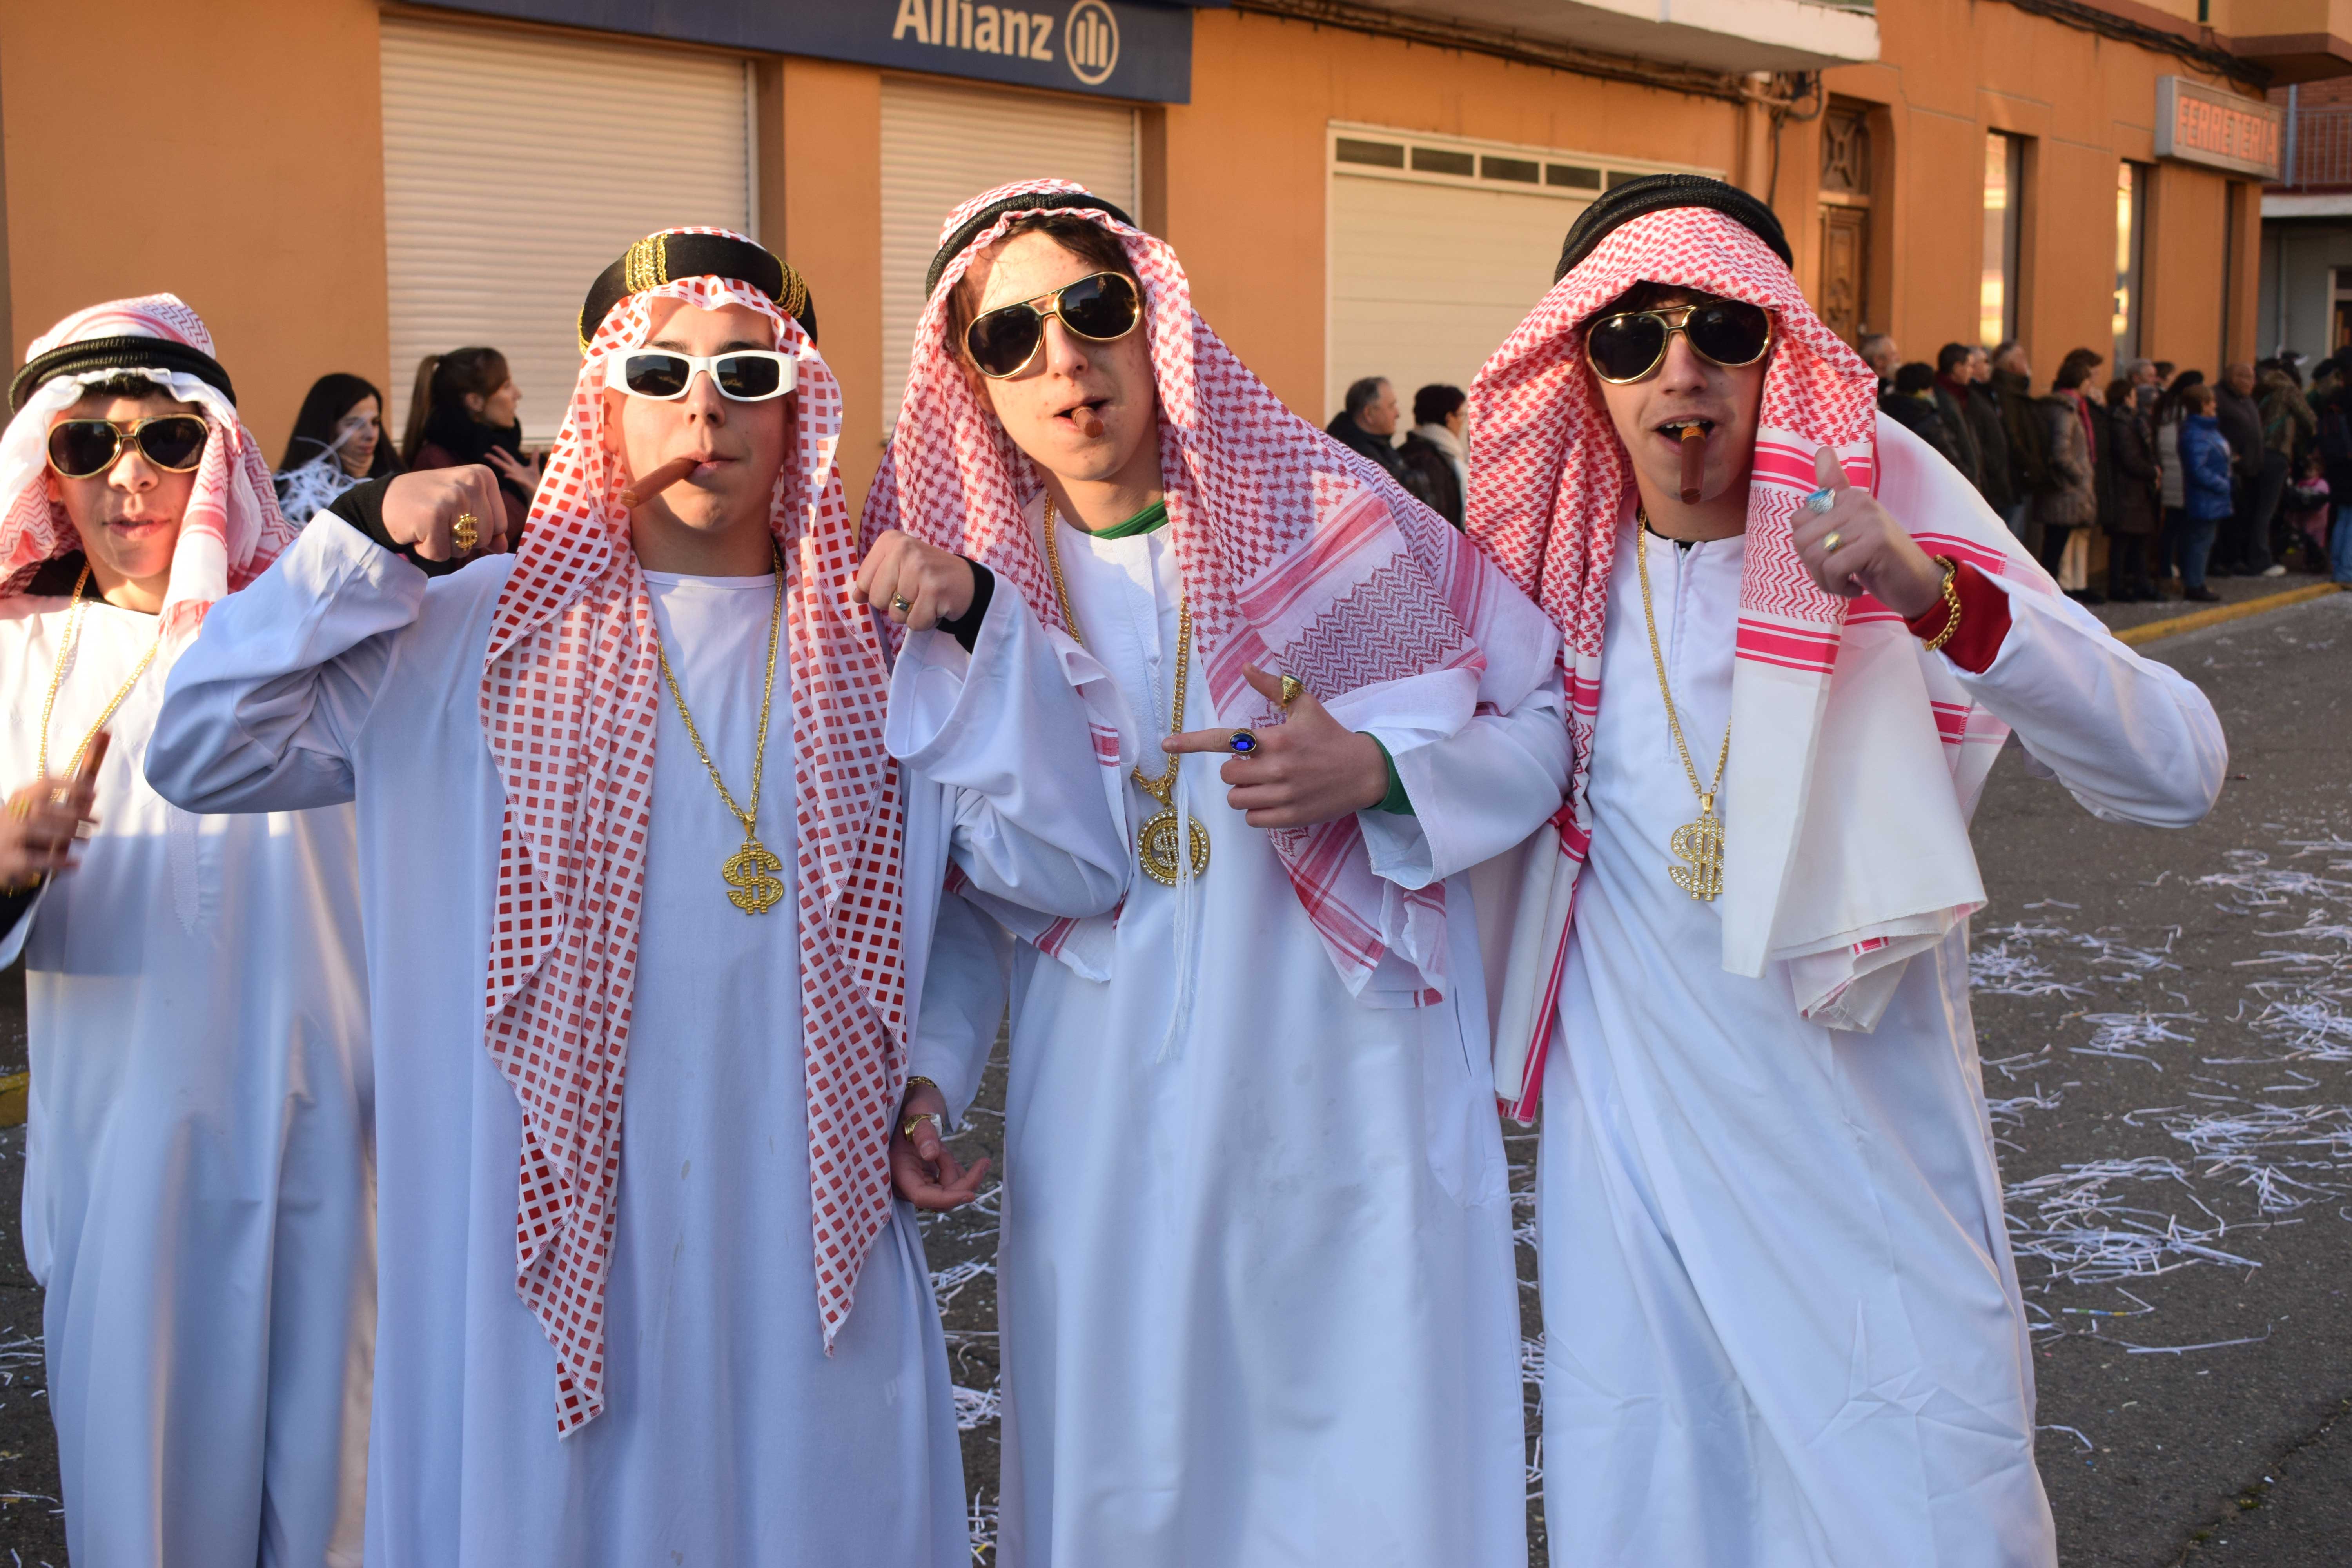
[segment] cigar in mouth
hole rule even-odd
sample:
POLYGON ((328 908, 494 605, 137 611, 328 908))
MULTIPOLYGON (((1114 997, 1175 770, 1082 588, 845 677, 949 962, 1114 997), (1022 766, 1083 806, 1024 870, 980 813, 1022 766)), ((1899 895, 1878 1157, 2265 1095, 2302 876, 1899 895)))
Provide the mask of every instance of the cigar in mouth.
POLYGON ((1691 424, 1682 426, 1680 437, 1680 500, 1685 504, 1695 504, 1701 500, 1706 433, 1699 425, 1691 424))
POLYGON ((1073 412, 1072 418, 1079 433, 1087 438, 1090 439, 1101 437, 1105 428, 1104 425, 1090 407, 1081 406, 1073 412))
POLYGON ((667 461, 620 491, 620 500, 625 508, 633 510, 648 502, 694 471, 702 459, 688 455, 667 461))

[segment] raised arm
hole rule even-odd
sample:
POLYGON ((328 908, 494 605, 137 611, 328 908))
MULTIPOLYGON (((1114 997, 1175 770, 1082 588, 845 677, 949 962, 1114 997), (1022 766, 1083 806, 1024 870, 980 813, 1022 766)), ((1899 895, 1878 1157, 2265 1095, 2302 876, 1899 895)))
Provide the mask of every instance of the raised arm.
POLYGON ((1450 734, 1415 721, 1410 704, 1374 687, 1343 700, 1349 723, 1380 740, 1392 761, 1394 785, 1382 807, 1357 814, 1375 873, 1406 889, 1423 888, 1492 858, 1517 844, 1559 808, 1569 776, 1570 752, 1561 678, 1556 668, 1549 679, 1507 712, 1479 711, 1450 734))
POLYGON ((1010 585, 999 580, 992 584, 968 651, 949 629, 910 632, 894 671, 887 735, 890 752, 911 769, 949 788, 954 818, 952 857, 982 891, 1053 917, 1085 917, 1110 910, 1123 892, 1129 857, 1115 804, 1118 778, 1097 747, 1118 748, 1109 681, 1075 645, 1061 647, 1010 585))
POLYGON ((147 754, 148 779, 160 795, 184 809, 200 812, 252 812, 309 808, 347 801, 353 797, 352 745, 390 670, 394 634, 415 620, 425 597, 425 572, 367 537, 350 513, 369 501, 348 495, 318 517, 257 581, 212 607, 201 634, 173 667, 147 754))

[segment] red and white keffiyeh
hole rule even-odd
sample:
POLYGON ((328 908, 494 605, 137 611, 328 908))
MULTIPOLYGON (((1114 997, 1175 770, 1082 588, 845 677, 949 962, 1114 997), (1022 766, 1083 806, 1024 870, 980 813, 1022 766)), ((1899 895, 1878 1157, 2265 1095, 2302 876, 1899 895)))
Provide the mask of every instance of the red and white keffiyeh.
MULTIPOLYGON (((1549 614, 1563 634, 1573 758, 1551 921, 1565 941, 1574 877, 1591 844, 1590 785, 1609 578, 1615 545, 1635 499, 1631 465, 1584 360, 1583 326, 1600 309, 1642 280, 1683 286, 1765 307, 1776 320, 1751 474, 1727 764, 1722 965, 1755 976, 1769 960, 1790 962, 1800 1011, 1833 1027, 1874 1027, 1906 961, 1983 903, 1966 819, 2007 729, 1971 700, 1940 657, 1926 656, 1895 613, 1869 597, 1847 601, 1815 586, 1795 552, 1791 518, 1815 486, 1814 452, 1832 447, 1852 483, 1873 490, 1925 549, 2052 592, 2054 588, 1967 482, 1919 445, 1881 429, 1874 374, 1812 311, 1787 267, 1749 228, 1711 207, 1675 207, 1636 217, 1612 231, 1553 288, 1482 369, 1471 391, 1469 531, 1549 614)), ((1497 1040, 1498 1090, 1520 1115, 1531 1113, 1551 1011, 1521 1008, 1529 1035, 1497 1040)), ((1553 943, 1531 994, 1556 994, 1560 962, 1553 943)))
MULTIPOLYGON (((1291 412, 1247 370, 1192 309, 1186 275, 1168 245, 1093 206, 1064 211, 1117 235, 1144 289, 1146 334, 1156 382, 1164 498, 1206 679, 1223 723, 1277 722, 1276 710, 1244 679, 1245 664, 1296 677, 1324 701, 1369 684, 1451 668, 1476 672, 1480 709, 1509 710, 1549 676, 1541 620, 1478 550, 1374 468, 1291 412)), ((944 340, 948 299, 976 257, 1027 214, 1010 211, 979 233, 946 268, 919 321, 903 410, 865 511, 865 538, 893 526, 984 563, 1012 584, 1049 625, 1065 631, 1037 534, 1024 514, 1043 481, 971 387, 944 340)), ((1358 995, 1391 949, 1381 935, 1382 892, 1352 815, 1312 828, 1271 831, 1268 836, 1343 982, 1358 995)), ((945 218, 941 242, 984 207, 1029 193, 1086 194, 1069 182, 1037 179, 1000 187, 967 201, 945 218)), ((1444 914, 1444 886, 1408 893, 1408 923, 1422 929, 1444 914)), ((1437 999, 1439 976, 1424 963, 1422 984, 1395 1000, 1424 1005, 1437 999)))
POLYGON ((671 279, 615 305, 595 334, 495 615, 486 658, 480 717, 507 797, 485 996, 488 1046, 522 1105, 517 1287, 558 1354, 558 1432, 568 1434, 601 1414, 604 1400, 604 1289, 614 1230, 625 1075, 637 958, 659 682, 655 620, 604 437, 606 356, 646 342, 653 300, 676 299, 700 310, 745 305, 773 321, 778 347, 798 359, 792 447, 774 494, 770 521, 783 552, 793 751, 799 941, 817 1304, 827 1350, 850 1312, 862 1262, 890 1212, 887 1132, 904 1085, 905 994, 901 883, 903 801, 883 736, 887 676, 872 616, 848 601, 858 554, 836 462, 843 409, 839 384, 802 327, 751 286, 709 276, 671 279))
MULTIPOLYGON (((125 376, 145 376, 171 397, 200 406, 210 432, 179 531, 159 626, 159 634, 172 637, 193 631, 213 602, 254 580, 295 537, 278 507, 267 463, 228 397, 190 373, 159 368, 86 370, 53 376, 30 394, 0 438, 0 596, 21 593, 41 563, 83 548, 63 506, 50 500, 45 481, 47 436, 56 417, 81 397, 88 384, 125 376)), ((196 313, 173 294, 160 294, 107 302, 72 313, 27 345, 26 362, 71 343, 123 336, 152 337, 215 354, 209 332, 196 313)))

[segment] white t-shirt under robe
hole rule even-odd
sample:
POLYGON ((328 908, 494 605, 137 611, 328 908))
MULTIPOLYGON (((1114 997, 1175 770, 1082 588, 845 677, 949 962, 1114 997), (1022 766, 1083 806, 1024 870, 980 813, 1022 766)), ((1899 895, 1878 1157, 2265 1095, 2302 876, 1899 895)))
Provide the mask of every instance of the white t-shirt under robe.
MULTIPOLYGON (((510 557, 489 558, 434 582, 334 518, 315 522, 231 617, 216 617, 173 693, 157 777, 168 789, 247 808, 284 798, 356 796, 381 1057, 383 1298, 368 1527, 370 1563, 393 1568, 643 1568, 656 1564, 965 1567, 970 1558, 952 1387, 914 1217, 900 1205, 865 1260, 853 1312, 827 1355, 816 1314, 796 921, 793 731, 787 648, 781 648, 758 827, 783 865, 783 901, 752 917, 729 904, 719 868, 743 842, 663 690, 656 737, 652 816, 625 1087, 616 1237, 606 1289, 607 1410, 567 1438, 556 1436, 553 1353, 514 1288, 519 1102, 484 1047, 480 999, 504 795, 478 716, 484 647, 510 557)), ((656 624, 695 721, 737 801, 748 801, 774 580, 647 575, 656 624)), ((918 960, 944 872, 948 826, 940 791, 902 773, 909 786, 908 931, 918 960)), ((1116 883, 1034 845, 1023 851, 1056 899, 1103 907, 1116 883)), ((1000 591, 979 651, 1003 664, 1043 634, 1015 595, 1000 591)), ((1051 806, 1108 866, 1108 823, 1087 838, 1082 800, 1051 806)), ((957 841, 1017 832, 973 806, 957 841)), ((1069 755, 1089 756, 1083 722, 1072 718, 1069 755)))
MULTIPOLYGON (((359 1563, 374 1282, 368 1015, 350 807, 244 816, 195 816, 165 804, 143 777, 149 738, 181 638, 163 648, 107 724, 113 742, 99 774, 95 832, 0 945, 0 963, 26 958, 31 1081, 23 1222, 28 1266, 44 1286, 48 1402, 58 1437, 68 1546, 77 1568, 262 1563, 303 1568, 359 1563)), ((0 599, 0 793, 36 778, 45 699, 71 613, 65 598, 0 599)), ((157 618, 99 601, 93 589, 49 719, 49 769, 58 773, 156 638, 157 618)))
MULTIPOLYGON (((1107 978, 1093 981, 1024 942, 1010 962, 1012 1026, 999 1289, 1003 1373, 1000 1561, 1011 1568, 1251 1568, 1272 1563, 1524 1568, 1526 1554, 1518 1295, 1474 912, 1460 870, 1519 841, 1559 805, 1568 755, 1556 681, 1506 716, 1475 719, 1444 738, 1385 721, 1378 687, 1340 703, 1341 721, 1387 742, 1420 816, 1360 813, 1377 870, 1400 889, 1447 877, 1450 989, 1443 1003, 1423 1008, 1371 1005, 1348 994, 1264 833, 1229 807, 1215 755, 1185 760, 1178 798, 1212 840, 1207 874, 1183 895, 1133 868, 1115 930, 1083 929, 1071 950, 1107 978), (1189 1025, 1167 1039, 1189 993, 1189 1025)), ((1084 645, 1117 682, 1125 744, 1152 773, 1163 769, 1181 592, 1169 531, 1103 541, 1060 523, 1059 549, 1084 645)), ((915 1069, 939 1080, 958 1114, 975 1089, 1005 986, 1002 929, 953 897, 944 910, 915 1069)), ((1221 723, 1194 649, 1184 728, 1221 723)), ((1128 837, 1160 806, 1127 783, 1128 837)))
MULTIPOLYGON (((1710 1568, 2053 1568, 2053 1524, 2034 1460, 2029 1331, 2010 1251, 1969 1005, 1966 924, 1910 963, 1874 1034, 1828 1030, 1799 1016, 1783 964, 1752 979, 1724 972, 1719 915, 1668 880, 1668 837, 1698 809, 1668 728, 1646 638, 1630 520, 1611 584, 1590 802, 1594 816, 1544 1090, 1538 1214, 1547 1340, 1544 1461, 1548 1531, 1557 1563, 1708 1564, 1710 1568)), ((2119 819, 2179 826, 2204 813, 2222 743, 2210 710, 2177 672, 2137 658, 2068 602, 2008 587, 2013 624, 1990 668, 1959 680, 2086 805, 2119 819)), ((1661 645, 1693 763, 1711 773, 1727 719, 1744 538, 1678 547, 1644 531, 1661 645)))

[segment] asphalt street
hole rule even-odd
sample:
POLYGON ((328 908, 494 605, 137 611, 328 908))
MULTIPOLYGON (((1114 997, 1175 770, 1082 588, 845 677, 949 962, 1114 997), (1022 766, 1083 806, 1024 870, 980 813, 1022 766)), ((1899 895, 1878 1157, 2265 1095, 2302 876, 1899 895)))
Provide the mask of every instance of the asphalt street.
MULTIPOLYGON (((2192 830, 2167 834, 2095 820, 2053 783, 2029 776, 2014 747, 1998 763, 1975 826, 1990 904, 1974 924, 1977 1023, 2021 1276, 2034 1325, 2042 1464, 2067 1568, 2321 1568, 2352 1563, 2352 595, 2342 595, 2148 645, 2211 694, 2232 742, 2231 776, 2213 816, 2192 830)), ((16 1226, 23 1131, 0 1133, 0 1549, 24 1566, 65 1564, 54 1445, 41 1393, 38 1293, 25 1272, 16 1226)), ((926 1242, 948 1329, 977 1541, 993 1540, 997 1447, 993 1192, 982 1205, 928 1223, 926 1242)), ((1542 1334, 1532 1287, 1532 1134, 1506 1125, 1519 1191, 1529 1379, 1539 1374, 1542 1334)), ((1001 1058, 960 1148, 1001 1158, 1001 1058)), ((0 980, 0 1072, 24 1064, 21 982, 0 980)), ((1530 1406, 1530 1516, 1543 1556, 1530 1406)))

